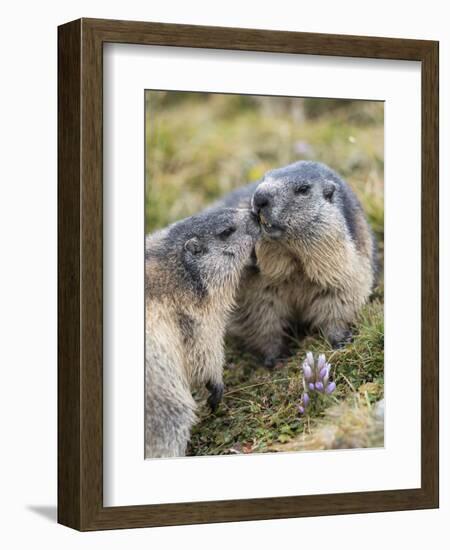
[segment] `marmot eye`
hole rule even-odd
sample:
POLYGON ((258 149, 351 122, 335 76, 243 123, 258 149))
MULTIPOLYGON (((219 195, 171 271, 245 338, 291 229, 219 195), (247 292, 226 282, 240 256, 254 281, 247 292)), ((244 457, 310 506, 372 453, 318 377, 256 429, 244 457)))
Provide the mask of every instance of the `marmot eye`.
POLYGON ((304 183, 296 186, 294 192, 296 193, 294 194, 299 194, 304 195, 308 194, 310 189, 310 185, 305 183, 304 183))
POLYGON ((218 234, 218 237, 222 239, 226 239, 227 238, 236 231, 236 228, 231 226, 230 226, 218 234))

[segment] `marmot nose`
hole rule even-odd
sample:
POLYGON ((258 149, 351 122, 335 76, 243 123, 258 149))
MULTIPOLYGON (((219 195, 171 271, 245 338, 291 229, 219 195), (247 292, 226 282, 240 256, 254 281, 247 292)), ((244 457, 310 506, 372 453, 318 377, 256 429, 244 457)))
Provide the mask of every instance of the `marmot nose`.
POLYGON ((259 213, 261 209, 269 205, 269 201, 270 197, 265 193, 260 191, 256 192, 253 198, 253 203, 254 209, 256 213, 259 213))

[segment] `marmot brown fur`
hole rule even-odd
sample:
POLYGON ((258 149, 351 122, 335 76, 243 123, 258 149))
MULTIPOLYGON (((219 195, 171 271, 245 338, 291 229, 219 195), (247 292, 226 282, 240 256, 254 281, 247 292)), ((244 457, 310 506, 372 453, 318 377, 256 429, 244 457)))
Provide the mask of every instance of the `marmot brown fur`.
POLYGON ((146 298, 145 457, 161 457, 184 456, 190 436, 190 430, 196 419, 196 405, 190 390, 196 385, 205 384, 211 393, 208 402, 213 410, 222 396, 223 340, 227 316, 232 306, 242 270, 251 260, 255 241, 261 229, 249 210, 219 209, 185 219, 146 237, 146 258, 145 262, 146 298))
POLYGON ((260 181, 236 190, 217 204, 224 206, 251 207, 261 222, 262 236, 256 246, 257 270, 246 270, 242 278, 237 299, 238 307, 232 318, 230 332, 240 337, 251 348, 264 355, 267 366, 273 365, 283 352, 284 334, 293 324, 320 330, 336 348, 342 345, 350 336, 349 329, 363 305, 368 299, 374 285, 376 270, 375 241, 360 203, 351 189, 335 172, 321 163, 302 161, 268 172, 260 181))

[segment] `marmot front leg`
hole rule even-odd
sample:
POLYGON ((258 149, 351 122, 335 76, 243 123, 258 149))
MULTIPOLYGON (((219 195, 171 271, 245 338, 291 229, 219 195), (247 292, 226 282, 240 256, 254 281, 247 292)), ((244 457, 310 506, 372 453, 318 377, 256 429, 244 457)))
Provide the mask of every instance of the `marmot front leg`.
POLYGON ((332 300, 327 298, 317 299, 313 302, 311 309, 307 314, 310 321, 313 327, 321 331, 334 349, 340 349, 352 341, 352 335, 350 319, 354 318, 356 313, 347 305, 348 313, 347 319, 341 314, 346 311, 346 301, 343 300, 341 305, 336 309, 336 295, 332 300))

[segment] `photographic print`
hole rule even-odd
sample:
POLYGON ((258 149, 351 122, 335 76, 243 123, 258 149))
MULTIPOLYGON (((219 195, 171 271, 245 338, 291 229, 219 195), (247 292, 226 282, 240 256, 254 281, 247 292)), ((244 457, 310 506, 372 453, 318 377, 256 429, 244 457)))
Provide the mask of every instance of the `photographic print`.
POLYGON ((58 27, 58 522, 82 531, 435 508, 439 506, 438 245, 438 105, 439 43, 431 41, 90 19, 83 18, 58 27), (408 365, 407 391, 403 366, 408 365))
POLYGON ((146 317, 145 408, 145 458, 263 453, 382 447, 384 443, 384 318, 383 295, 384 191, 384 102, 378 101, 241 95, 147 90, 145 94, 145 177, 145 313, 146 317))

